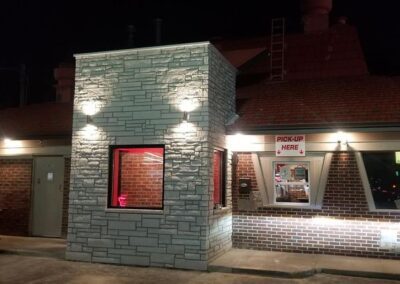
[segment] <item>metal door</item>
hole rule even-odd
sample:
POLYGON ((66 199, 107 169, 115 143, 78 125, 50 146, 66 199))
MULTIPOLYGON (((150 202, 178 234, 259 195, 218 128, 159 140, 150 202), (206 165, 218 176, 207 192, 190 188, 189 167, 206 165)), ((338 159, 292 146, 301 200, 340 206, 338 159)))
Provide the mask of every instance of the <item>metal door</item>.
POLYGON ((33 203, 32 226, 32 234, 36 236, 57 237, 61 237, 62 217, 63 191, 64 171, 64 157, 36 157, 34 165, 34 180, 33 203))

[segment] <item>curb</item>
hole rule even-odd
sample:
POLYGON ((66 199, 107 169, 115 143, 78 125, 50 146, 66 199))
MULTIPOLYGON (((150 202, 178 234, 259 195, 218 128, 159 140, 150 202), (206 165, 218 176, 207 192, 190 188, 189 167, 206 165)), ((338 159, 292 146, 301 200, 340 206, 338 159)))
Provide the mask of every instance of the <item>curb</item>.
POLYGON ((319 272, 327 274, 339 275, 357 277, 372 278, 379 279, 396 280, 400 280, 400 274, 387 273, 383 272, 377 272, 363 271, 349 270, 345 270, 326 268, 321 268, 319 272))
POLYGON ((208 271, 211 272, 233 273, 242 274, 246 274, 259 275, 276 277, 283 278, 291 278, 295 279, 306 278, 314 275, 320 272, 316 269, 313 269, 301 271, 292 272, 272 270, 257 269, 243 268, 238 268, 219 266, 218 266, 213 265, 208 267, 208 271))
POLYGON ((356 270, 346 270, 326 268, 316 268, 307 270, 292 272, 272 270, 259 269, 243 268, 229 267, 212 265, 208 267, 208 271, 211 272, 232 273, 243 274, 259 275, 275 277, 296 279, 307 278, 319 273, 357 277, 379 279, 396 280, 400 280, 400 274, 387 273, 381 272, 358 271, 356 270))

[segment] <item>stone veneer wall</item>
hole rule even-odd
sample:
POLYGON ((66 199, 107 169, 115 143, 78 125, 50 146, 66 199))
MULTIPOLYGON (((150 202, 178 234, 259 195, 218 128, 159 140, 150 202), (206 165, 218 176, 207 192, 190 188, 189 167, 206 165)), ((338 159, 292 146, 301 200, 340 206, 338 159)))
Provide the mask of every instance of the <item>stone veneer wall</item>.
MULTIPOLYGON (((222 117, 221 122, 215 121, 210 104, 214 99, 210 96, 226 96, 233 101, 234 91, 233 69, 209 43, 126 50, 77 56, 75 104, 74 111, 68 237, 66 259, 98 262, 197 269, 206 269, 209 256, 227 246, 226 235, 230 229, 220 223, 221 218, 211 217, 212 191, 212 154, 216 137, 224 144, 222 125, 229 117, 222 117), (164 209, 160 211, 126 210, 111 210, 106 208, 108 187, 109 158, 109 145, 165 144, 164 209), (183 123, 179 102, 186 97, 195 99, 196 109, 192 111, 189 123, 183 123), (100 110, 93 118, 93 126, 86 125, 86 116, 82 113, 81 106, 90 101, 95 102, 100 110), (222 74, 214 79, 210 78, 212 74, 222 74), (213 90, 219 85, 224 86, 221 90, 213 90), (218 246, 219 239, 225 243, 218 246), (227 77, 221 76, 227 72, 227 77)), ((221 104, 218 109, 226 116, 232 112, 233 102, 226 102, 221 98, 216 101, 221 104)))
POLYGON ((239 210, 238 205, 238 198, 245 199, 250 198, 249 194, 239 194, 238 186, 239 178, 250 178, 252 190, 258 191, 257 183, 250 153, 237 153, 235 160, 235 171, 233 197, 233 246, 239 248, 258 249, 302 253, 316 253, 355 256, 399 259, 400 255, 395 249, 383 248, 380 245, 382 230, 396 230, 399 238, 400 234, 399 226, 400 212, 370 212, 359 173, 354 153, 350 152, 335 152, 333 156, 329 171, 327 184, 321 209, 280 208, 264 207, 253 210, 239 210), (334 218, 327 222, 312 218, 318 216, 334 218))
MULTIPOLYGON (((227 149, 226 143, 225 128, 227 121, 235 115, 235 84, 236 72, 224 61, 216 50, 212 49, 210 52, 210 59, 209 63, 210 67, 209 90, 209 107, 210 127, 209 138, 211 150, 218 149, 227 149)), ((209 208, 209 227, 208 249, 209 259, 212 259, 223 253, 232 247, 232 200, 231 195, 232 173, 231 158, 232 154, 228 151, 227 156, 226 189, 226 207, 222 209, 214 209, 213 203, 210 199, 209 208)), ((212 184, 213 184, 213 169, 211 166, 208 173, 212 184)), ((213 186, 210 186, 210 196, 213 196, 213 186)), ((211 155, 209 159, 213 159, 211 155)))

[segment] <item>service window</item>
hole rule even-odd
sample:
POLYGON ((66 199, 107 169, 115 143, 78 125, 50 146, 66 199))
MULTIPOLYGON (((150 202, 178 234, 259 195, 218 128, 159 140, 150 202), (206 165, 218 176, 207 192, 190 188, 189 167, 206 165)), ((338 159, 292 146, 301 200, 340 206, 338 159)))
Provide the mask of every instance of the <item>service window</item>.
POLYGON ((110 146, 110 178, 108 202, 108 208, 147 209, 163 209, 163 192, 164 170, 164 145, 159 145, 155 146, 110 146))
POLYGON ((274 152, 260 152, 252 154, 252 161, 254 168, 257 184, 259 188, 263 206, 270 206, 300 208, 321 209, 322 205, 322 201, 327 181, 329 168, 332 158, 332 153, 322 152, 309 152, 305 157, 276 157, 274 152))
POLYGON ((278 161, 274 163, 274 202, 279 204, 286 203, 293 204, 297 203, 304 204, 309 204, 310 200, 310 188, 309 167, 310 167, 308 162, 288 162, 278 161))
POLYGON ((225 160, 226 156, 225 151, 219 150, 214 150, 213 157, 213 167, 214 165, 213 171, 214 191, 213 195, 214 203, 214 208, 218 208, 223 207, 226 205, 225 200, 225 160))
POLYGON ((362 153, 362 156, 369 184, 369 189, 371 192, 374 204, 376 209, 400 209, 400 152, 389 151, 387 152, 366 152, 362 153))

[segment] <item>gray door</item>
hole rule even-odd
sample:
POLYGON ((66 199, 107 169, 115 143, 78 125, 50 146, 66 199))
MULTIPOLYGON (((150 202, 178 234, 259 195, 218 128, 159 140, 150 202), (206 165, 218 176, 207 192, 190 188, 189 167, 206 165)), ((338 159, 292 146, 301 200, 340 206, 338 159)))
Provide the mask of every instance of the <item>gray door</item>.
POLYGON ((32 234, 36 236, 59 237, 61 236, 62 217, 63 192, 64 170, 64 157, 36 157, 34 165, 34 180, 33 203, 32 230, 32 234))

